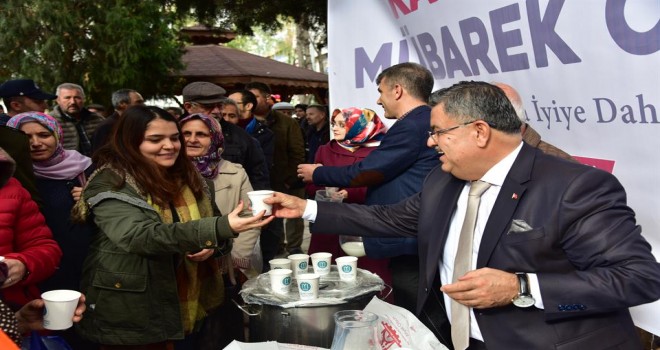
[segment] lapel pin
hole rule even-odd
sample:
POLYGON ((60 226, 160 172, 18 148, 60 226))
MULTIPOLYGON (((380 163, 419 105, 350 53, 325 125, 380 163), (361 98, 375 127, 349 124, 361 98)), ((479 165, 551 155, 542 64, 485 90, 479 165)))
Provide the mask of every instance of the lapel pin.
POLYGON ((519 199, 518 198, 518 194, 517 193, 513 193, 511 198, 515 200, 519 199))

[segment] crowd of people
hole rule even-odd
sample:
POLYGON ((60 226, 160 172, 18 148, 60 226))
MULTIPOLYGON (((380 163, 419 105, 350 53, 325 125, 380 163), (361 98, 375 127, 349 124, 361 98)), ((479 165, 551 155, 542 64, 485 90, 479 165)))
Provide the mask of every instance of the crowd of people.
POLYGON ((366 256, 358 260, 359 267, 374 272, 394 288, 392 302, 415 313, 447 347, 458 349, 546 348, 560 344, 616 345, 626 349, 639 347, 627 307, 660 299, 660 268, 625 202, 625 192, 614 176, 578 163, 564 151, 547 143, 525 121, 523 104, 515 88, 503 83, 463 82, 433 92, 434 79, 430 71, 417 63, 402 63, 383 70, 376 79, 382 113, 355 105, 330 110, 327 105, 274 102, 269 85, 254 81, 233 92, 210 82, 196 81, 183 87, 181 106, 164 109, 147 105, 139 91, 123 88, 112 93, 112 114, 102 115, 103 106, 86 106, 83 86, 61 83, 51 95, 28 79, 10 80, 0 85, 0 95, 7 110, 0 117, 0 247, 1 310, 9 312, 21 331, 41 328, 35 311, 43 307, 39 292, 69 288, 83 292, 73 329, 57 332, 75 349, 218 349, 244 337, 243 314, 230 301, 238 297, 242 282, 268 270, 270 259, 303 252, 304 219, 313 222, 308 253, 325 251, 344 256, 336 235, 363 235, 366 256), (274 205, 273 216, 251 215, 247 192, 270 189, 277 193, 264 201, 274 205), (333 187, 344 203, 313 202, 316 192, 333 187), (395 121, 388 129, 382 118, 395 121))

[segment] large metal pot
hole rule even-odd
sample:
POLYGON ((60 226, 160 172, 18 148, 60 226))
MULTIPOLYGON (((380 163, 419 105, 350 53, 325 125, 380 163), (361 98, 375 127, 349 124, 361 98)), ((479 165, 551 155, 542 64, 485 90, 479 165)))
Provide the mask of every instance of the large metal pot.
POLYGON ((252 304, 246 307, 242 307, 244 311, 249 312, 249 342, 275 341, 286 343, 307 345, 327 348, 331 348, 335 327, 333 315, 338 311, 345 310, 363 310, 376 293, 376 291, 341 304, 331 305, 286 308, 270 305, 256 305, 252 304))
MULTIPOLYGON (((338 311, 347 310, 363 310, 371 299, 383 289, 382 279, 366 270, 358 270, 358 283, 350 286, 331 281, 329 285, 337 284, 332 287, 318 292, 321 298, 326 293, 336 299, 336 294, 340 290, 343 296, 337 303, 327 304, 298 305, 294 307, 284 307, 289 300, 283 301, 280 296, 273 296, 269 299, 266 283, 255 281, 247 281, 241 293, 247 304, 239 306, 249 317, 249 342, 277 341, 283 343, 287 343, 331 348, 335 327, 333 315, 338 311), (372 287, 379 284, 379 288, 372 287)), ((339 280, 335 265, 326 280, 333 280, 334 274, 339 280)), ((295 299, 298 291, 292 291, 289 297, 295 299)), ((268 277, 264 274, 258 277, 261 282, 268 277)))

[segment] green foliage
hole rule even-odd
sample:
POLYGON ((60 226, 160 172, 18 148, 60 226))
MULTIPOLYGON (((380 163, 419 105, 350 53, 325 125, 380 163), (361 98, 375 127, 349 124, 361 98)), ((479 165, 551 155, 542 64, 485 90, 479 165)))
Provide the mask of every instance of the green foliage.
MULTIPOLYGON (((159 0, 164 4, 176 9, 177 14, 181 16, 193 14, 203 23, 211 26, 218 25, 235 28, 241 34, 252 35, 254 26, 271 32, 281 28, 282 22, 277 20, 278 15, 289 18, 302 27, 325 33, 327 21, 327 0, 200 0, 159 0)), ((326 41, 325 37, 321 41, 326 41)))
POLYGON ((275 34, 265 31, 259 27, 253 28, 253 35, 237 35, 235 39, 225 44, 226 46, 237 49, 264 57, 272 58, 290 64, 295 64, 295 59, 293 56, 293 43, 295 39, 294 35, 295 27, 290 23, 284 23, 283 28, 285 29, 275 34))
POLYGON ((3 58, 0 62, 0 81, 22 77, 33 79, 45 89, 52 91, 62 82, 71 82, 80 84, 85 88, 88 102, 95 102, 109 105, 111 93, 119 88, 133 88, 141 92, 146 98, 157 95, 164 95, 174 92, 171 86, 177 82, 171 75, 181 68, 182 45, 178 40, 173 26, 176 22, 175 16, 155 1, 63 0, 4 0, 0 7, 0 49, 3 58))
POLYGON ((320 38, 314 38, 315 46, 322 47, 326 45, 327 0, 138 0, 0 0, 0 82, 12 78, 31 78, 47 91, 53 91, 58 84, 68 82, 81 84, 86 89, 87 101, 109 105, 111 93, 119 88, 132 88, 140 91, 145 98, 171 95, 179 92, 184 82, 173 74, 182 68, 183 44, 177 36, 180 25, 194 18, 202 23, 236 29, 239 33, 252 35, 252 27, 260 27, 270 32, 280 29, 283 22, 278 20, 281 16, 303 28, 322 34, 320 38))

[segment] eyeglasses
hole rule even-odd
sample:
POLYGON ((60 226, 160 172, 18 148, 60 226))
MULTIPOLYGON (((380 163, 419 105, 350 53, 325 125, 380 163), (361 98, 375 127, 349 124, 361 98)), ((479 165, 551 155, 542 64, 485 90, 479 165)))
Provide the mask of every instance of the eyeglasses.
POLYGON ((471 121, 465 123, 446 128, 438 130, 429 130, 428 133, 429 137, 430 137, 436 142, 438 142, 439 137, 444 134, 461 127, 469 125, 483 119, 479 119, 471 121))

